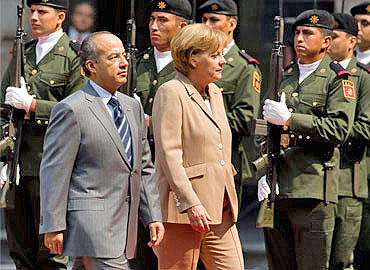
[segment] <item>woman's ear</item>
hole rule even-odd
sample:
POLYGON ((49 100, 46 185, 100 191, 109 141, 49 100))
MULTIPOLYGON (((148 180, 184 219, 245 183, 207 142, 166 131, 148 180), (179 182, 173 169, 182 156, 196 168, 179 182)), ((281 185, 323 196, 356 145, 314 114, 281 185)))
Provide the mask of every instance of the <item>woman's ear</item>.
POLYGON ((196 68, 198 64, 198 56, 196 54, 192 54, 190 57, 190 59, 189 63, 192 68, 196 68))

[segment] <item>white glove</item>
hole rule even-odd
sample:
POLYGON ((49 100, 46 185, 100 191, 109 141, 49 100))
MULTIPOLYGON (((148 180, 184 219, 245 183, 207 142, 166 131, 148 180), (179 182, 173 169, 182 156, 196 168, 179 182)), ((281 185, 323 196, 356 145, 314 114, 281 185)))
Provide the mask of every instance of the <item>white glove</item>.
POLYGON ((281 96, 280 102, 277 102, 269 99, 265 100, 263 108, 263 111, 264 119, 273 124, 278 125, 285 125, 288 120, 291 116, 291 114, 288 109, 285 103, 285 93, 283 92, 281 96))
MULTIPOLYGON (((265 175, 261 177, 258 182, 258 194, 257 192, 258 197, 258 201, 263 201, 263 200, 268 198, 268 196, 271 192, 271 190, 266 180, 266 176, 265 175)), ((277 183, 276 185, 276 195, 280 194, 279 193, 279 188, 277 183)))
MULTIPOLYGON (((7 170, 8 166, 7 164, 3 166, 0 172, 0 189, 2 189, 5 183, 8 179, 7 170)), ((17 172, 16 179, 16 185, 19 185, 19 180, 20 176, 19 171, 19 165, 17 165, 17 167, 16 174, 17 172)))
POLYGON ((11 86, 6 89, 6 98, 5 103, 6 103, 18 109, 22 109, 28 112, 30 108, 32 101, 34 97, 27 92, 25 81, 23 77, 21 77, 21 87, 19 88, 13 87, 11 86))

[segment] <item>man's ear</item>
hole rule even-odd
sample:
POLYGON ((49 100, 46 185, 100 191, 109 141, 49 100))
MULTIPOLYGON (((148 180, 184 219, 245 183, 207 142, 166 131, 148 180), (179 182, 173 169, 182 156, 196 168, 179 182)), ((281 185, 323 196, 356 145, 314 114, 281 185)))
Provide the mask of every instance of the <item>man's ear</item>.
POLYGON ((178 26, 179 28, 180 29, 188 25, 188 23, 184 21, 180 22, 178 26))
POLYGON ((62 24, 63 22, 66 18, 66 13, 63 11, 59 11, 57 15, 58 19, 58 23, 62 24))
POLYGON ((330 36, 325 36, 323 39, 322 49, 327 50, 330 45, 332 41, 332 37, 330 36))
POLYGON ((237 26, 237 20, 234 18, 230 18, 229 21, 230 30, 234 31, 237 26))
POLYGON ((91 60, 86 60, 85 65, 85 67, 89 70, 91 74, 95 74, 96 72, 95 62, 94 62, 91 60))
POLYGON ((351 36, 349 40, 349 43, 350 49, 354 49, 357 44, 358 40, 357 37, 353 36, 351 36))

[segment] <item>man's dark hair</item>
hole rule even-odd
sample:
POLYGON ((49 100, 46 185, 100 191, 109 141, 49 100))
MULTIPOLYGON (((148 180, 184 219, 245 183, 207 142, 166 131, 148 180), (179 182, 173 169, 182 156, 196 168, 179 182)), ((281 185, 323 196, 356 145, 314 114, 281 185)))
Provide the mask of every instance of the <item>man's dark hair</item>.
POLYGON ((333 31, 334 30, 331 30, 323 28, 319 28, 321 35, 321 37, 329 36, 332 37, 334 36, 333 31))
POLYGON ((99 51, 95 43, 94 42, 94 37, 98 35, 105 34, 110 34, 114 35, 111 32, 107 31, 98 31, 100 32, 95 32, 87 36, 83 41, 80 50, 80 55, 79 53, 80 59, 80 63, 83 70, 86 76, 89 77, 91 74, 85 64, 88 59, 97 63, 99 58, 99 51))

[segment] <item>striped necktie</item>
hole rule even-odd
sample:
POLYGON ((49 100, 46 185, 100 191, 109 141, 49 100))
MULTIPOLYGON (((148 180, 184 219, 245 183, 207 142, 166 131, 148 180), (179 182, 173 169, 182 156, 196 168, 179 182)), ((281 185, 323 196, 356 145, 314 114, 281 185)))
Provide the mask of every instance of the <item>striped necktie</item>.
POLYGON ((132 167, 132 155, 133 157, 132 150, 132 142, 131 133, 128 121, 126 116, 119 104, 118 100, 116 96, 112 95, 111 99, 109 100, 108 105, 111 110, 113 114, 113 119, 120 135, 126 154, 131 165, 132 167))

